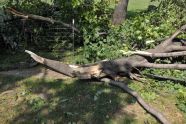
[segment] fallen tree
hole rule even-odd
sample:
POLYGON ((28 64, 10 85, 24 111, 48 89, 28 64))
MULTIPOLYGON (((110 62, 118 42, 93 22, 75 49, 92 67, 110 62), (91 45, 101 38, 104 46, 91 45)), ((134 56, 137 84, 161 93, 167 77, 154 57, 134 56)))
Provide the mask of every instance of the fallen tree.
POLYGON ((132 79, 134 78, 134 74, 132 72, 138 68, 144 67, 151 68, 175 69, 186 69, 186 65, 184 64, 157 64, 153 63, 154 59, 152 58, 163 57, 167 57, 182 56, 186 55, 186 48, 185 44, 173 39, 178 35, 186 30, 186 24, 179 29, 170 37, 157 46, 153 49, 151 49, 144 51, 140 51, 134 52, 132 56, 128 57, 121 58, 113 60, 103 61, 94 64, 82 65, 70 65, 59 62, 60 61, 51 60, 41 57, 35 54, 30 51, 26 50, 26 52, 30 54, 33 59, 39 63, 43 64, 53 69, 54 70, 66 75, 70 77, 77 77, 80 79, 91 79, 93 78, 100 79, 104 77, 108 77, 114 79, 118 77, 119 76, 126 76, 132 79))
POLYGON ((95 79, 106 82, 109 84, 119 87, 134 97, 135 97, 138 102, 145 110, 158 119, 161 123, 166 124, 167 124, 171 123, 167 120, 165 118, 161 113, 154 109, 144 102, 140 96, 126 85, 123 83, 116 81, 119 78, 117 77, 121 77, 125 76, 131 79, 134 79, 139 80, 135 73, 133 73, 137 71, 139 72, 138 68, 152 68, 173 69, 186 69, 186 64, 159 64, 153 63, 156 58, 165 57, 183 56, 186 55, 186 48, 185 43, 179 41, 174 39, 178 36, 178 35, 186 30, 186 25, 184 25, 179 29, 175 32, 175 33, 153 49, 149 49, 145 51, 139 51, 133 52, 133 56, 125 57, 113 60, 102 61, 94 64, 82 65, 71 65, 62 63, 58 61, 47 59, 37 55, 29 50, 24 51, 31 55, 32 58, 37 62, 41 64, 45 65, 51 69, 68 76, 73 78, 75 77, 81 79, 95 79))

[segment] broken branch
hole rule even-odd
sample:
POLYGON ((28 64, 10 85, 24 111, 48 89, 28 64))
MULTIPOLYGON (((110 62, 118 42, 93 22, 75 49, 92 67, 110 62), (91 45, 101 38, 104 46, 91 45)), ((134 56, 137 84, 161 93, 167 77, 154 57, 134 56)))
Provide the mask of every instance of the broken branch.
POLYGON ((185 56, 186 55, 186 51, 178 52, 164 53, 152 53, 144 51, 135 51, 137 52, 133 52, 133 54, 139 55, 147 57, 152 57, 150 58, 155 57, 170 57, 181 56, 185 56))
POLYGON ((171 45, 165 48, 165 52, 179 51, 186 51, 186 46, 181 46, 171 45))
POLYGON ((79 33, 79 30, 73 26, 64 22, 57 20, 55 20, 51 18, 41 16, 32 14, 26 14, 19 12, 16 10, 12 8, 7 8, 6 11, 18 17, 20 17, 26 19, 30 19, 43 21, 48 22, 53 24, 56 23, 61 24, 66 27, 69 28, 71 28, 75 31, 79 33))
POLYGON ((139 65, 137 66, 140 67, 154 68, 165 69, 177 69, 182 70, 186 69, 186 64, 159 64, 151 63, 145 62, 147 63, 142 63, 139 65))
POLYGON ((30 51, 26 50, 24 51, 29 54, 30 54, 30 55, 35 61, 39 63, 47 66, 53 70, 54 70, 65 75, 70 77, 74 77, 73 72, 73 70, 69 65, 61 63, 58 61, 51 60, 41 57, 30 51))

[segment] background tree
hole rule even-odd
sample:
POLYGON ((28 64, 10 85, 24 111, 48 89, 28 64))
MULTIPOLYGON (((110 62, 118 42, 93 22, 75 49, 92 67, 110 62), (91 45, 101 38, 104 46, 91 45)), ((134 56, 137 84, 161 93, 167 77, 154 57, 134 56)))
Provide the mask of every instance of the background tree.
POLYGON ((118 4, 117 4, 113 14, 112 23, 113 24, 115 25, 120 24, 126 19, 127 11, 128 4, 129 0, 120 0, 118 4))

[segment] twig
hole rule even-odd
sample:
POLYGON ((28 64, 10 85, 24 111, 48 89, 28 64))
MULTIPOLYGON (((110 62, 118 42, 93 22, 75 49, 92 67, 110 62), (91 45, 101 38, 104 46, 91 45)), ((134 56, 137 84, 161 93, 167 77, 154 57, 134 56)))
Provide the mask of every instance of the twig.
POLYGON ((123 83, 116 81, 111 80, 107 78, 102 79, 100 80, 111 85, 116 86, 120 88, 134 97, 141 106, 149 113, 154 117, 159 120, 162 124, 170 124, 170 123, 164 116, 164 115, 150 106, 139 96, 141 95, 137 95, 139 94, 128 87, 128 86, 123 83))

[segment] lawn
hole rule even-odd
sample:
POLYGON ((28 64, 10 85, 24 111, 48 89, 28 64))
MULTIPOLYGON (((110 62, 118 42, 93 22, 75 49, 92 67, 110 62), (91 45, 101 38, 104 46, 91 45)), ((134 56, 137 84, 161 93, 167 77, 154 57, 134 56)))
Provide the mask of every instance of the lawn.
POLYGON ((9 123, 89 123, 109 123, 116 122, 125 123, 134 122, 135 120, 130 112, 129 113, 121 110, 123 108, 128 104, 134 105, 136 101, 126 94, 123 94, 119 89, 112 88, 105 86, 93 84, 91 86, 87 81, 69 80, 65 80, 39 79, 29 78, 25 79, 9 77, 0 76, 1 87, 0 92, 1 92, 0 103, 0 124, 9 123), (122 116, 122 118, 117 118, 116 114, 122 116), (120 110, 122 113, 121 115, 120 110))
POLYGON ((151 0, 129 0, 128 11, 136 11, 143 10, 147 9, 149 5, 156 5, 159 3, 157 2, 151 2, 151 0))
MULTIPOLYGON (((157 123, 155 119, 143 110, 136 101, 136 100, 127 94, 117 88, 101 85, 96 82, 85 81, 73 79, 61 80, 56 80, 47 78, 39 79, 31 77, 27 78, 23 78, 4 76, 0 75, 0 124, 13 123, 57 123, 76 123, 80 124, 84 123, 101 124, 105 123, 108 124, 137 124, 150 123, 154 124, 157 123)), ((184 115, 176 106, 176 90, 171 90, 168 88, 170 84, 158 85, 157 84, 155 88, 148 88, 154 84, 147 82, 145 86, 143 83, 137 83, 133 82, 130 86, 139 91, 145 100, 151 105, 152 105, 160 111, 170 120, 174 123, 182 124, 186 122, 184 119, 184 115)), ((179 87, 183 87, 180 84, 179 87)))

